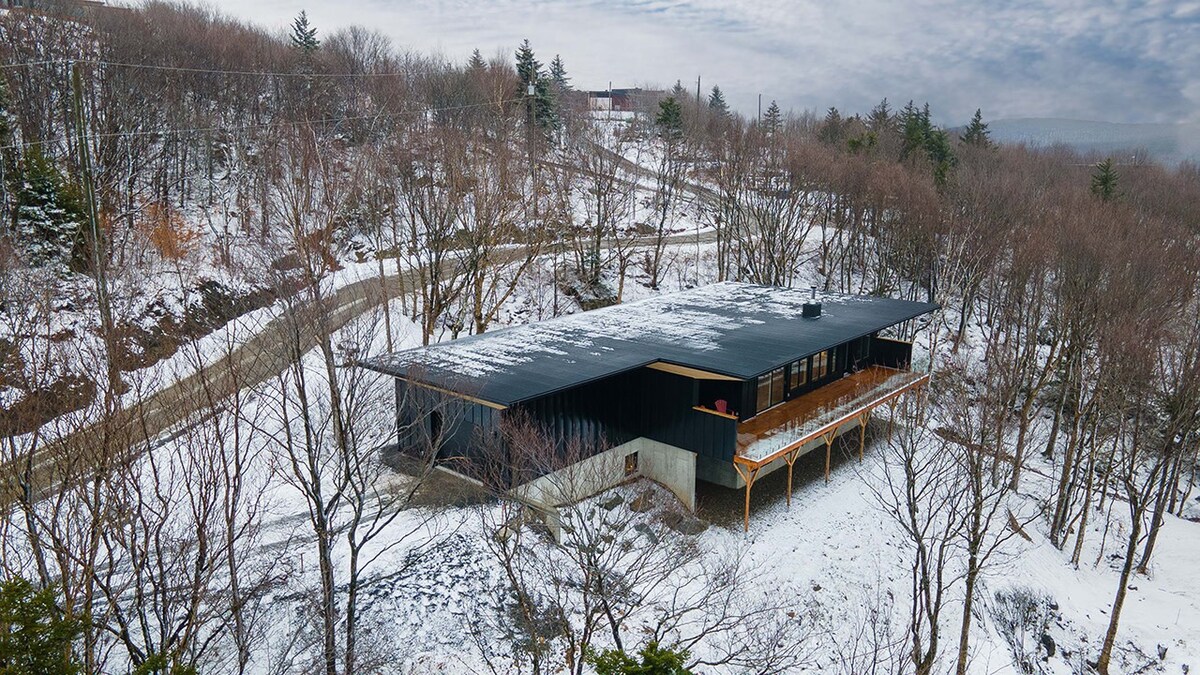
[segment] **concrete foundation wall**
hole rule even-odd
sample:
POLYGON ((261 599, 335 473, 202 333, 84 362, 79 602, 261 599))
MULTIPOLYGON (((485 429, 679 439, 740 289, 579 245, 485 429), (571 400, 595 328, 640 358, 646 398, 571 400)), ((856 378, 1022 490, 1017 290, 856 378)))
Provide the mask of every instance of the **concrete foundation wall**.
POLYGON ((660 483, 672 491, 690 511, 695 511, 696 489, 697 454, 680 448, 646 438, 638 438, 625 445, 633 447, 638 454, 639 473, 643 476, 660 483))
POLYGON ((645 438, 637 438, 631 441, 532 481, 517 488, 517 497, 532 504, 551 507, 578 501, 602 492, 634 476, 642 476, 656 481, 667 487, 692 511, 695 506, 696 453, 645 438), (625 471, 627 457, 636 452, 638 456, 637 470, 628 476, 625 471))

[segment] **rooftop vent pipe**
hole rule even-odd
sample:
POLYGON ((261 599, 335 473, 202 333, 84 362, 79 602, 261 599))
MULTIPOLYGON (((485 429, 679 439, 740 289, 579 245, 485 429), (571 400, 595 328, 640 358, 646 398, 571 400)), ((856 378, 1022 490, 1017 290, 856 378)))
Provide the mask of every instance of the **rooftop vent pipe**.
POLYGON ((811 289, 811 301, 803 303, 802 308, 802 318, 817 318, 821 316, 822 312, 822 304, 816 300, 816 288, 814 285, 811 289))

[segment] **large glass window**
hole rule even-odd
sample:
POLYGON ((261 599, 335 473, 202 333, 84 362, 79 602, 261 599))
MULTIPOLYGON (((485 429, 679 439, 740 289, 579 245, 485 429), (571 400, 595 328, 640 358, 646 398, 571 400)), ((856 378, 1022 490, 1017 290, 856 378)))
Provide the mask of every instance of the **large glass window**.
POLYGON ((789 389, 795 390, 807 383, 808 369, 809 358, 805 358, 797 361, 791 365, 789 373, 789 389))
POLYGON ((830 351, 826 350, 819 353, 813 359, 813 379, 814 381, 823 379, 827 374, 829 369, 829 363, 830 351))
POLYGON ((784 367, 771 372, 771 405, 775 405, 783 401, 784 393, 784 367))
POLYGON ((756 413, 764 410, 770 407, 770 375, 759 376, 757 383, 757 394, 756 413))
POLYGON ((784 368, 778 368, 758 378, 757 385, 757 399, 756 412, 761 412, 772 406, 782 402, 784 390, 784 368))

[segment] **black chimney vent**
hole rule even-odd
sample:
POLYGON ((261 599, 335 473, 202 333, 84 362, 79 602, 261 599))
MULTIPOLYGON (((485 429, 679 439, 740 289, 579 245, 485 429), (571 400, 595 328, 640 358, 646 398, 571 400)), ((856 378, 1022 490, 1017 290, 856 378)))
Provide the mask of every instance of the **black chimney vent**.
POLYGON ((811 294, 812 300, 808 302, 803 303, 802 308, 802 318, 817 318, 821 316, 822 310, 822 304, 816 300, 816 288, 814 285, 811 289, 811 294))

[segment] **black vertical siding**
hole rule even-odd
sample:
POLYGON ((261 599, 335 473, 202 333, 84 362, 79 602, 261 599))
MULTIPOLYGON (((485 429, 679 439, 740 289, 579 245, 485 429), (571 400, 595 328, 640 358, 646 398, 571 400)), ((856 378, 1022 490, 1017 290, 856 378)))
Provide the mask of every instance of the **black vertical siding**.
MULTIPOLYGON (((642 390, 642 436, 713 458, 731 460, 736 446, 736 420, 693 409, 699 402, 699 381, 670 373, 645 369, 645 381, 642 390)), ((731 406, 739 404, 731 401, 731 406)))
POLYGON ((912 345, 906 342, 877 337, 870 344, 870 359, 871 363, 894 368, 906 367, 911 363, 912 345))

